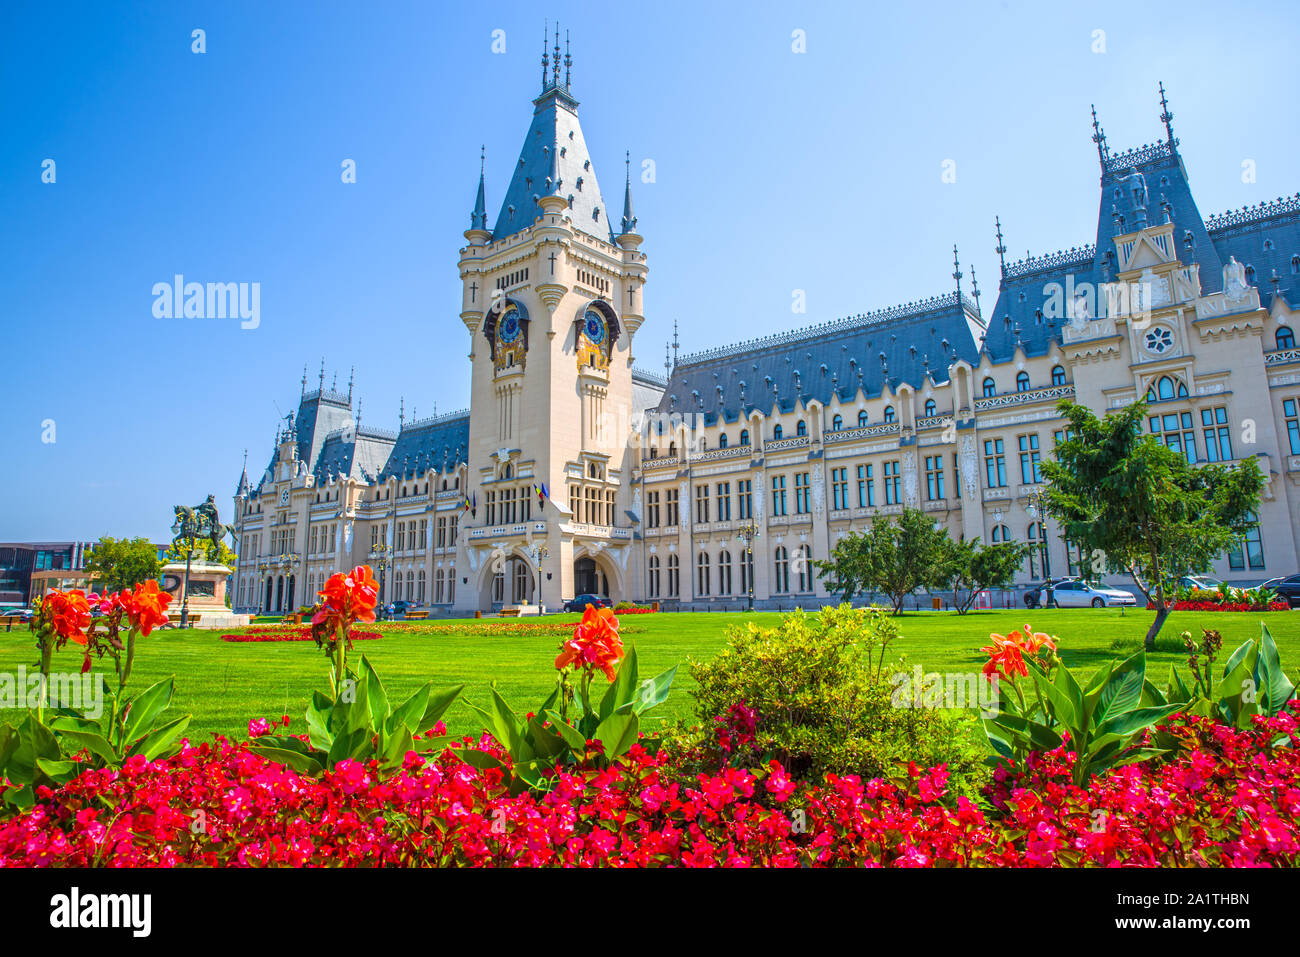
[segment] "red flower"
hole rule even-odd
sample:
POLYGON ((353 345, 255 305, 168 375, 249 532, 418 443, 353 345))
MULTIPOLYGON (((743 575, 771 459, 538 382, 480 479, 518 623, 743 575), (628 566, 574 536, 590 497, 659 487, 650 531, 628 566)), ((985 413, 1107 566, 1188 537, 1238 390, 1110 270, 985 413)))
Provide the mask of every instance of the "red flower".
POLYGON ((377 603, 378 589, 370 565, 359 565, 349 573, 338 573, 329 578, 323 590, 317 593, 323 599, 312 621, 312 625, 330 624, 347 626, 357 621, 375 621, 375 607, 377 603))
POLYGON ((166 592, 159 590, 156 581, 151 580, 136 586, 132 592, 123 591, 116 599, 124 608, 131 626, 145 636, 149 635, 155 626, 166 624, 168 620, 166 609, 173 596, 166 592))
POLYGON ((1009 679, 1017 676, 1028 677, 1028 669, 1023 657, 1023 648, 1013 637, 991 634, 992 645, 979 649, 989 655, 989 659, 982 670, 984 675, 989 676, 1000 675, 1009 679))
POLYGON ((560 671, 574 663, 588 671, 601 670, 611 682, 616 677, 615 666, 623 656, 624 650, 618 632, 619 624, 617 618, 611 609, 588 605, 580 622, 575 628, 573 637, 561 644, 561 652, 554 665, 560 671))
POLYGON ((44 621, 52 626, 56 634, 63 640, 69 640, 85 646, 87 641, 84 631, 91 623, 90 608, 84 592, 79 589, 73 589, 66 592, 52 590, 42 599, 41 613, 44 621))

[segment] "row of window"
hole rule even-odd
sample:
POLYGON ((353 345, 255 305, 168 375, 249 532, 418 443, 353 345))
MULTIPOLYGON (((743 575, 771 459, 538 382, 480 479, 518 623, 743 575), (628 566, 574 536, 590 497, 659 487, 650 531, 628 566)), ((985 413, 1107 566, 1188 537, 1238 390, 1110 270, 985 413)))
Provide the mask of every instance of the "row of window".
POLYGON ((485 492, 485 521, 488 526, 513 523, 517 521, 528 521, 531 516, 531 504, 534 492, 532 486, 496 488, 485 492))
MULTIPOLYGON (((696 559, 694 598, 721 597, 749 594, 753 586, 753 552, 739 552, 735 561, 737 572, 733 579, 733 558, 731 552, 725 549, 720 551, 715 562, 708 553, 700 552, 696 559)), ((808 593, 813 592, 814 576, 811 547, 807 544, 796 547, 792 553, 781 544, 773 551, 773 594, 808 593)), ((650 555, 647 565, 647 593, 650 598, 681 597, 680 563, 677 555, 671 553, 662 565, 658 556, 650 555)))

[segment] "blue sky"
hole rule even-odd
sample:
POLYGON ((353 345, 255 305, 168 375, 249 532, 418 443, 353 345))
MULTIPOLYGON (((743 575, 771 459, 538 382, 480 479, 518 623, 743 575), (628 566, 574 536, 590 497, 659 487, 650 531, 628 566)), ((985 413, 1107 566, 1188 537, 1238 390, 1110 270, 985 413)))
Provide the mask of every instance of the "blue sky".
POLYGON ((474 198, 480 143, 486 146, 489 215, 494 219, 539 91, 542 17, 572 30, 574 92, 603 193, 612 206, 620 196, 623 151, 655 161, 656 183, 633 183, 650 268, 645 324, 634 343, 639 365, 659 372, 674 318, 687 352, 949 291, 953 242, 978 273, 986 316, 996 296, 993 215, 1000 215, 1011 259, 1084 243, 1094 238, 1098 171, 1088 108, 1094 101, 1113 150, 1161 138, 1156 82, 1165 81, 1195 196, 1204 215, 1297 192, 1297 134, 1281 64, 1300 36, 1291 5, 1003 3, 923 4, 797 3, 437 3, 5 4, 0 14, 0 211, 0 267, 7 388, 0 413, 5 461, 0 471, 0 541, 166 534, 172 503, 198 503, 211 491, 227 513, 245 447, 254 473, 267 463, 278 417, 295 405, 304 364, 344 384, 353 365, 366 421, 396 427, 400 399, 423 416, 464 406, 468 393, 467 339, 460 321, 456 261, 474 198), (154 317, 152 287, 179 273, 197 281, 261 283, 261 324, 154 317), (192 29, 206 30, 206 54, 191 53, 192 29), (340 183, 343 160, 356 160, 357 183, 340 183), (794 289, 806 291, 807 314, 791 314, 794 289), (56 182, 41 182, 43 160, 55 160, 56 182), (1256 183, 1242 183, 1242 161, 1255 161, 1256 183), (505 30, 505 54, 492 53, 493 30, 505 30), (792 31, 805 31, 806 53, 792 52, 792 31), (944 160, 955 162, 956 182, 942 182, 944 160), (44 421, 55 421, 54 443, 42 442, 44 421))

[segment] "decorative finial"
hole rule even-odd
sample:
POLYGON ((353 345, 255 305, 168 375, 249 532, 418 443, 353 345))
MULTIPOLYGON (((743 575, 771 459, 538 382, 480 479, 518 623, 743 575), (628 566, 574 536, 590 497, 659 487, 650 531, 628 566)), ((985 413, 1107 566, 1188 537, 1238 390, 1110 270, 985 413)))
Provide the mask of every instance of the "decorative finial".
POLYGON ((980 295, 976 278, 976 272, 973 263, 970 268, 972 287, 972 292, 975 302, 977 313, 979 310, 979 303, 980 295))
POLYGON ((547 89, 547 79, 549 63, 548 47, 549 37, 549 21, 544 19, 543 47, 542 64, 542 88, 543 94, 547 89))
POLYGON ((679 347, 678 328, 678 321, 674 318, 674 331, 672 348, 673 350, 673 367, 676 368, 677 356, 679 347))
POLYGON ((666 376, 668 379, 671 375, 671 363, 669 355, 670 351, 670 344, 665 341, 665 360, 664 364, 666 376))
POLYGON ((1104 171, 1105 163, 1108 157, 1108 149, 1105 135, 1098 122, 1095 105, 1092 105, 1092 119, 1093 133, 1092 140, 1097 146, 1099 160, 1104 171))
POLYGON ((349 404, 350 406, 353 394, 353 385, 354 367, 351 366, 348 383, 348 398, 349 404))
POLYGON ((552 87, 558 87, 559 83, 560 58, 559 35, 558 21, 555 33, 555 37, 554 54, 552 64, 552 87))
POLYGON ((961 289, 960 287, 962 275, 959 264, 958 253, 958 248, 955 243, 953 248, 954 256, 954 272, 952 275, 956 284, 956 290, 959 303, 961 296, 961 289))
POLYGON ((325 372, 325 361, 322 356, 319 377, 319 391, 323 392, 323 384, 325 372))
POLYGON ((331 388, 331 392, 337 392, 337 371, 333 374, 331 388))
POLYGON ((1168 142, 1171 152, 1175 147, 1177 142, 1174 136, 1171 123, 1173 116, 1172 112, 1169 110, 1166 95, 1162 81, 1160 81, 1159 86, 1162 110, 1160 118, 1166 127, 1168 142))
POLYGON ((300 398, 305 396, 305 392, 307 379, 307 366, 305 363, 301 383, 300 398))
POLYGON ((1006 248, 1004 243, 1000 225, 1000 219, 995 215, 996 236, 998 241, 995 251, 999 256, 1001 274, 1004 280, 1006 275, 1005 256, 1006 248))
POLYGON ((571 60, 569 42, 569 32, 566 28, 565 35, 565 56, 564 60, 565 70, 565 89, 568 90, 570 86, 570 76, 571 60))
POLYGON ((624 209, 621 222, 622 234, 635 233, 637 219, 634 213, 630 188, 630 151, 625 151, 626 180, 625 185, 624 209))
POLYGON ((399 424, 404 425, 405 420, 404 407, 404 396, 399 399, 399 424))

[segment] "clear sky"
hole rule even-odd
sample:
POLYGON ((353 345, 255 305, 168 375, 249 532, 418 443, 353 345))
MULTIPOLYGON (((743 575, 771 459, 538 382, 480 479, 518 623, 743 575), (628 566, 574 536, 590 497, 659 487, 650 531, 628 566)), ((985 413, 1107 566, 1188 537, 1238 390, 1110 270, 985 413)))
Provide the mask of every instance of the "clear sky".
POLYGON ((0 283, 6 387, 0 409, 0 541, 166 535, 173 503, 195 504, 212 492, 227 516, 246 447, 253 475, 267 464, 279 417, 296 404, 304 363, 314 388, 322 357, 342 388, 353 365, 366 421, 395 428, 401 398, 421 416, 466 405, 469 373, 456 266, 485 144, 489 217, 495 218, 538 94, 544 16, 572 31, 573 89, 606 202, 619 206, 624 150, 655 163, 656 182, 633 184, 650 269, 645 324, 633 344, 639 365, 662 373, 664 345, 677 318, 684 351, 700 349, 950 291, 953 242, 978 273, 986 316, 997 294, 994 215, 1000 215, 1011 259, 1089 242, 1095 237, 1098 169, 1088 106, 1094 101, 1113 150, 1163 137, 1156 82, 1164 80, 1194 193, 1204 215, 1300 190, 1293 56, 1300 34, 1293 3, 892 3, 335 3, 309 3, 4 4, 0 12, 0 283), (260 282, 260 326, 243 330, 238 320, 155 318, 152 288, 179 273, 199 282, 260 282), (793 290, 805 290, 807 314, 791 314, 793 290), (356 161, 357 183, 340 182, 345 159, 356 161), (191 52, 193 29, 206 31, 206 53, 191 52), (42 183, 44 160, 54 159, 55 183, 42 183), (806 53, 793 52, 793 31, 805 31, 806 53), (1254 161, 1255 183, 1242 182, 1244 161, 1254 161), (504 31, 505 53, 493 53, 495 30, 504 31))

